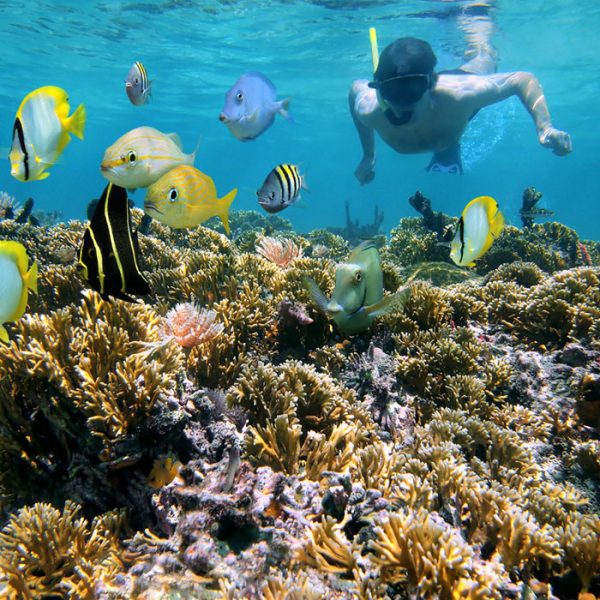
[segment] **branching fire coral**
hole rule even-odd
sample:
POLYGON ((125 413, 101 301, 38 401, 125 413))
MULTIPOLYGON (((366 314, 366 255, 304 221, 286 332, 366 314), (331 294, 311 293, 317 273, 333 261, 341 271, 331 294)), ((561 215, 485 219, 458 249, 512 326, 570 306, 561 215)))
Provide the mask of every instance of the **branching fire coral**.
POLYGON ((106 514, 90 523, 80 516, 80 507, 67 500, 62 513, 48 504, 40 503, 22 509, 11 518, 0 534, 0 581, 5 581, 7 597, 12 600, 57 597, 79 600, 92 600, 96 598, 96 586, 103 581, 108 582, 124 569, 120 544, 117 536, 123 516, 118 513, 106 514))

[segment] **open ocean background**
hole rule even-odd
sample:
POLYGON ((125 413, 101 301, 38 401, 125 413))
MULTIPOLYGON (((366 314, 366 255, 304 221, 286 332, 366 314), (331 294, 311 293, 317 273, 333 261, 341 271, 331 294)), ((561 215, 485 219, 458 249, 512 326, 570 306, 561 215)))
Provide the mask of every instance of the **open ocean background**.
MULTIPOLYGON (((447 1, 244 0, 109 1, 0 3, 0 44, 3 52, 0 73, 0 124, 2 153, 7 156, 16 111, 25 94, 43 85, 58 85, 68 91, 72 110, 84 102, 88 115, 84 142, 74 138, 47 180, 22 184, 11 177, 8 159, 0 171, 0 188, 23 202, 29 195, 35 199, 35 210, 63 211, 65 219, 83 219, 88 201, 99 196, 107 183, 98 170, 104 150, 126 131, 144 124, 181 135, 187 153, 202 139, 195 166, 214 178, 220 197, 236 186, 240 189, 232 209, 259 209, 255 193, 269 171, 281 161, 302 164, 311 192, 304 194, 304 207, 292 207, 281 213, 299 231, 345 224, 344 205, 347 200, 353 217, 370 223, 376 204, 385 212, 384 229, 389 231, 401 217, 417 215, 406 200, 418 189, 431 199, 434 209, 457 215, 475 195, 492 195, 498 200, 509 222, 520 227, 518 212, 524 187, 533 186, 543 193, 541 206, 555 211, 555 219, 575 228, 583 239, 600 239, 600 186, 597 130, 600 117, 600 60, 597 43, 600 26, 600 4, 595 0, 564 0, 560 2, 497 0, 492 15, 497 28, 492 40, 499 53, 499 71, 527 70, 535 73, 543 85, 555 126, 572 134, 574 153, 561 159, 539 145, 530 117, 516 98, 482 110, 463 137, 464 176, 425 173, 430 155, 398 155, 377 138, 378 159, 374 183, 361 188, 353 174, 362 153, 348 109, 347 95, 352 80, 372 77, 368 27, 376 26, 380 50, 399 36, 413 36, 428 39, 438 57, 437 70, 459 67, 467 46, 456 17, 464 3, 447 1), (277 85, 279 99, 291 96, 294 125, 281 119, 256 141, 241 144, 218 119, 225 93, 243 72, 261 70, 277 85), (151 104, 133 107, 125 94, 124 81, 132 62, 142 60, 154 84, 151 104)), ((132 195, 138 208, 143 205, 144 189, 132 195)))

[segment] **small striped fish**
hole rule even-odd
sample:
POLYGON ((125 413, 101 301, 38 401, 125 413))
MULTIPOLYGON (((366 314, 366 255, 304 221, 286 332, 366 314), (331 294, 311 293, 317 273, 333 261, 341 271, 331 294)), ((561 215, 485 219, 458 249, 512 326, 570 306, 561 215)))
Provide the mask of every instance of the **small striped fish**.
POLYGON ((142 62, 136 61, 129 70, 125 83, 125 90, 132 104, 139 106, 148 102, 151 92, 151 81, 149 81, 147 72, 142 62))
POLYGON ((307 189, 306 183, 297 166, 290 164, 284 163, 275 167, 269 174, 265 180, 261 188, 257 191, 258 201, 264 210, 270 213, 277 213, 295 203, 300 197, 300 191, 302 188, 307 189))
POLYGON ((195 158, 195 152, 186 155, 182 150, 182 145, 179 137, 176 133, 165 134, 151 127, 144 126, 132 130, 121 137, 106 150, 100 167, 103 176, 116 185, 129 189, 135 189, 149 186, 174 167, 182 164, 193 165, 195 158))

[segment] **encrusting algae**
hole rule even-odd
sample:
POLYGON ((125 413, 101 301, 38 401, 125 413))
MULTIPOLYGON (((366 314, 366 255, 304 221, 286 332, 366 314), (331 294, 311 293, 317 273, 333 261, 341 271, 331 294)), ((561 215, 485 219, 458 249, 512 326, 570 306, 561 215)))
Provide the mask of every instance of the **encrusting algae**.
MULTIPOLYGON (((521 230, 508 226, 466 277, 449 262, 448 252, 417 219, 403 219, 380 251, 383 297, 407 286, 406 299, 350 337, 315 306, 302 278, 310 277, 328 298, 334 290, 336 268, 351 250, 341 238, 323 231, 300 237, 283 220, 233 212, 230 238, 203 226, 182 234, 156 222, 139 241, 151 293, 138 303, 104 300, 77 276, 75 253, 85 229, 78 221, 46 228, 0 219, 0 239, 18 241, 39 267, 38 296, 30 296, 25 315, 6 326, 10 342, 0 345, 0 489, 4 526, 0 535, 0 596, 11 598, 358 598, 491 599, 600 597, 600 523, 598 515, 600 396, 600 254, 597 243, 580 241, 572 230, 551 222, 521 230)), ((142 213, 132 210, 136 226, 142 213)))

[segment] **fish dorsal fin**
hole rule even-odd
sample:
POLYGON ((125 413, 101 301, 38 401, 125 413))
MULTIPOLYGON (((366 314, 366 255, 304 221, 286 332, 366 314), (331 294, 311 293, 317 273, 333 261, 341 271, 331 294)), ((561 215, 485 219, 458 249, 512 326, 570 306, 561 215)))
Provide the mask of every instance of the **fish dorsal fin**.
POLYGON ((372 247, 375 248, 375 243, 371 240, 366 240, 362 242, 352 250, 346 262, 349 263, 355 263, 359 262, 359 258, 362 253, 367 249, 372 247))
POLYGON ((180 150, 183 150, 183 145, 180 136, 176 133, 172 133, 164 134, 173 141, 180 150))

